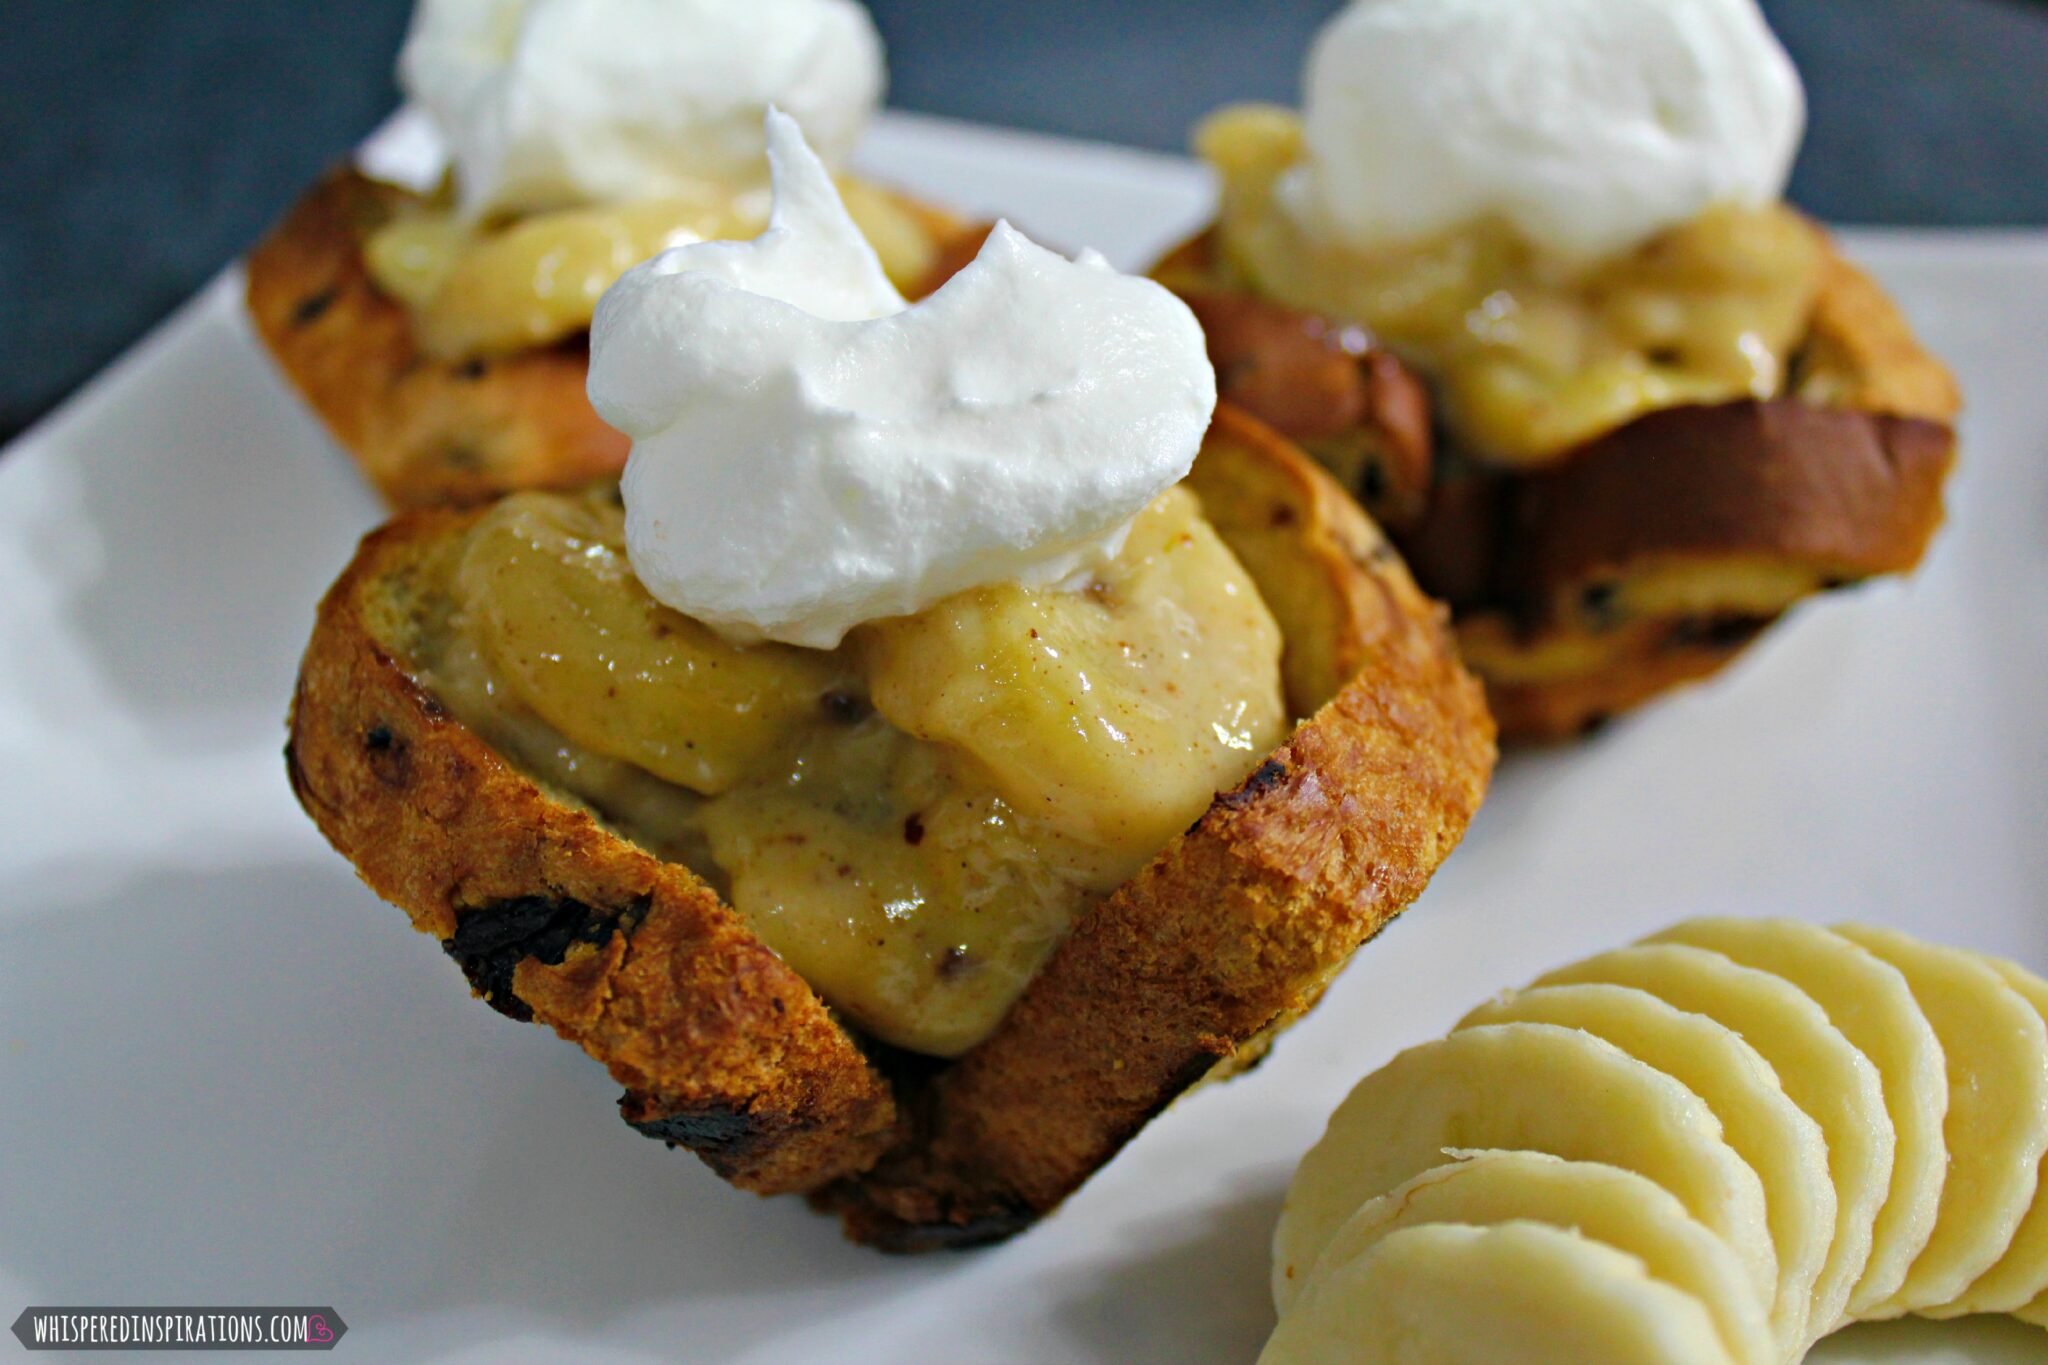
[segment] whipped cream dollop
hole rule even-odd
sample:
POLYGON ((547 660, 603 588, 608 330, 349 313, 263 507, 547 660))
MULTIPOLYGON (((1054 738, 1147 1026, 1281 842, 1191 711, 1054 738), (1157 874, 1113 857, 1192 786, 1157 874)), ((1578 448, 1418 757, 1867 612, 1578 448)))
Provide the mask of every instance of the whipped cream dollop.
POLYGON ((1495 215, 1535 244, 1567 259, 1589 260, 1618 254, 1722 201, 1762 204, 1782 196, 1805 126, 1805 99, 1799 76, 1753 0, 1353 0, 1318 36, 1307 65, 1304 96, 1307 155, 1280 187, 1282 201, 1306 230, 1364 249, 1426 239, 1495 215))
POLYGON ((459 206, 466 216, 538 211, 609 200, 662 197, 706 181, 746 185, 762 178, 762 116, 772 103, 794 117, 829 164, 842 165, 881 100, 885 79, 881 42, 865 9, 853 0, 420 0, 397 66, 401 87, 436 123, 454 160, 459 206))
POLYGON ((589 395, 599 415, 634 439, 623 481, 628 553, 635 572, 654 597, 735 639, 832 648, 859 622, 916 612, 958 591, 994 582, 1054 583, 1102 564, 1118 552, 1134 515, 1189 471, 1215 405, 1215 378, 1198 324, 1181 301, 1151 281, 1120 274, 1091 252, 1071 262, 998 223, 978 257, 927 300, 907 308, 847 214, 825 169, 791 119, 772 113, 766 121, 776 200, 769 230, 756 240, 679 246, 633 269, 600 301, 592 331, 589 395))

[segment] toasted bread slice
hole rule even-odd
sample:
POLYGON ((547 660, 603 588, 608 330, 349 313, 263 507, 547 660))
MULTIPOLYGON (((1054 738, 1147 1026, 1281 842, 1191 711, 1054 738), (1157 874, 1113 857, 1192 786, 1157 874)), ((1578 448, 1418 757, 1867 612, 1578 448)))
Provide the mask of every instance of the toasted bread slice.
POLYGON ((1485 468, 1449 449, 1426 476, 1415 474, 1413 398, 1402 385, 1365 379, 1401 366, 1363 334, 1250 295, 1218 262, 1208 234, 1173 251, 1154 272, 1201 309, 1225 397, 1256 402, 1262 413, 1390 508, 1387 523, 1424 587, 1453 605, 1466 658, 1485 681, 1504 738, 1536 741, 1574 736, 1676 685, 1717 672, 1798 600, 1817 592, 1915 568, 1943 519, 1942 490, 1954 459, 1955 382, 1874 282, 1830 246, 1817 303, 1786 393, 1772 400, 1682 406, 1648 413, 1536 469, 1485 468), (1341 335, 1353 380, 1338 384, 1330 345, 1311 355, 1311 339, 1341 335), (1329 424, 1356 414, 1350 437, 1330 437, 1329 424), (1341 452, 1372 451, 1363 464, 1341 452))
POLYGON ((1530 636, 1501 611, 1467 613, 1456 626, 1460 649, 1470 667, 1484 679, 1490 707, 1503 734, 1527 742, 1573 738, 1594 734, 1613 718, 1679 686, 1712 676, 1748 647, 1778 618, 1774 615, 1731 614, 1640 620, 1616 628, 1552 627, 1530 636))
POLYGON ((1283 664, 1290 705, 1307 717, 1288 741, 1123 888, 1085 915, 992 1037, 952 1064, 894 1054, 854 1035, 697 875, 618 838, 592 812, 551 796, 451 716, 414 681, 407 649, 434 606, 421 592, 479 512, 423 509, 373 532, 322 604, 292 707, 287 763, 300 802, 371 887, 400 906, 462 966, 476 992, 504 1013, 545 1023, 604 1063, 626 1088, 621 1110, 640 1131, 692 1149, 732 1183, 760 1192, 819 1191, 857 1239, 899 1249, 990 1240, 1016 1231, 1057 1204, 1179 1092, 1307 1007, 1353 951, 1417 896, 1477 810, 1494 762, 1493 731, 1478 685, 1460 668, 1441 609, 1419 593, 1392 550, 1328 477, 1258 422, 1222 409, 1190 481, 1259 585, 1287 636, 1283 664))
POLYGON ((1155 267, 1152 275, 1182 297, 1204 328, 1220 391, 1227 400, 1303 445, 1357 495, 1380 525, 1396 530, 1420 520, 1428 508, 1433 469, 1430 397, 1420 379, 1364 330, 1272 302, 1221 279, 1214 268, 1213 235, 1204 235, 1179 246, 1155 267))
MULTIPOLYGON (((626 459, 628 440, 597 417, 586 399, 587 335, 497 358, 450 362, 423 355, 407 308, 378 289, 365 266, 364 242, 416 196, 346 168, 331 172, 297 203, 246 260, 248 307, 260 337, 288 378, 393 509, 477 503, 517 489, 571 488, 618 472, 626 459)), ((933 271, 914 293, 927 293, 972 259, 987 229, 903 197, 898 201, 931 235, 939 250, 933 271)))

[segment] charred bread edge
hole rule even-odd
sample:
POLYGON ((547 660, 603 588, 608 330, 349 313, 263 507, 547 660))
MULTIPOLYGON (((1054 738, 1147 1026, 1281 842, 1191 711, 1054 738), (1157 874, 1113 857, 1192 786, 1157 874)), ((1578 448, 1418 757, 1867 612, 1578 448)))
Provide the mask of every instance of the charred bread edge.
POLYGON ((1332 519, 1314 554, 1343 590, 1347 627, 1368 670, 1119 894, 1090 915, 1026 993, 1030 1011, 953 1067, 862 1050, 809 988, 689 869, 659 861, 543 791, 442 710, 377 638, 369 599, 431 544, 460 530, 476 513, 417 511, 370 535, 323 602, 292 707, 286 767, 301 803, 369 885, 442 943, 494 1008, 545 1023, 604 1063, 627 1089, 621 1110, 640 1130, 696 1151, 727 1180, 762 1193, 814 1189, 892 1156, 891 1176, 873 1191, 845 1182, 830 1195, 854 1237, 902 1249, 978 1241, 1014 1232, 1050 1208, 1188 1084, 1316 993, 1353 949, 1417 894, 1477 809, 1493 764, 1492 727, 1476 684, 1458 665, 1443 620, 1335 483, 1264 428, 1224 411, 1219 432, 1277 460, 1305 515, 1332 519), (928 1164, 932 1218, 905 1219, 908 1164, 926 1140, 945 1146, 928 1164), (910 1127, 891 1093, 891 1078, 926 1127, 910 1127), (1061 1099, 1037 1086, 1080 1085, 1061 1099))
POLYGON ((1280 748, 1137 876, 1081 920, 991 1038, 934 1079, 913 1113, 914 1135, 873 1171, 825 1193, 855 1239, 898 1250, 996 1240, 1051 1210, 1181 1092, 1314 1001, 1343 962, 1417 896, 1461 837, 1483 796, 1495 756, 1493 729, 1479 686, 1460 666, 1440 607, 1423 596, 1376 531, 1331 479, 1263 425, 1224 406, 1217 411, 1220 437, 1258 447, 1285 469, 1295 498, 1334 519, 1316 544, 1343 599, 1362 670, 1280 748))
MULTIPOLYGON (((445 363, 420 354, 406 307, 379 291, 368 273, 362 249, 365 239, 411 195, 344 166, 329 173, 293 206, 246 260, 247 304, 258 334, 284 374, 392 508, 476 503, 521 488, 570 488, 619 471, 629 442, 592 412, 586 394, 587 336, 499 357, 445 363)), ((940 252, 933 271, 917 293, 928 292, 972 258, 987 230, 905 197, 898 201, 932 233, 940 252)))
POLYGON ((456 533, 474 513, 422 511, 372 533, 322 603, 292 705, 286 763, 294 791, 322 831, 376 893, 406 909, 416 927, 440 941, 480 994, 502 1013, 547 1024, 603 1063, 627 1090, 621 1112, 640 1130, 690 1148, 732 1183, 763 1193, 808 1189, 872 1162, 886 1146, 897 1116, 888 1084, 812 990, 687 868, 657 859, 603 828, 590 814, 553 799, 441 708, 379 639, 370 598, 415 568, 420 550, 456 533))

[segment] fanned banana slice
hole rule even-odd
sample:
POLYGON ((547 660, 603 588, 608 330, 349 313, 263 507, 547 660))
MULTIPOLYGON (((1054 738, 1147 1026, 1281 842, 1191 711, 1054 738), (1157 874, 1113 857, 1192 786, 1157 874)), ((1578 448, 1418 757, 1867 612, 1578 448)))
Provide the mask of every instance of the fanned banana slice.
POLYGON ((1284 1314, 1260 1359, 1261 1365, 1359 1365, 1363 1362, 1400 1362, 1404 1365, 1523 1365, 1529 1362, 1628 1362, 1632 1365, 1725 1365, 1730 1359, 1704 1306, 1687 1293, 1651 1277, 1640 1260, 1566 1230, 1531 1222, 1511 1222, 1484 1228, 1441 1223, 1400 1229, 1373 1243, 1359 1257, 1320 1265, 1293 1312, 1284 1314))
POLYGON ((1723 1344, 1737 1365, 1762 1365, 1780 1358, 1766 1314, 1741 1261, 1722 1239, 1692 1217, 1673 1195, 1639 1174, 1614 1167, 1523 1151, 1486 1151, 1422 1173, 1386 1195, 1366 1202, 1338 1231, 1318 1264, 1352 1262, 1378 1241, 1402 1229, 1432 1223, 1488 1226, 1520 1220, 1568 1229, 1639 1259, 1651 1277, 1690 1294, 1708 1310, 1723 1344))
MULTIPOLYGON (((1768 1063, 1736 1033, 1705 1015, 1686 1012, 1644 991, 1627 986, 1588 984, 1549 987, 1507 995, 1468 1014, 1458 1027, 1519 1022, 1552 1024, 1586 1030, 1682 1083, 1706 1102, 1723 1126, 1724 1139, 1760 1176, 1766 1197, 1770 1230, 1778 1264, 1778 1284, 1769 1315, 1773 1334, 1786 1354, 1795 1354, 1835 1323, 1849 1285, 1829 1286, 1827 1299, 1816 1302, 1815 1288, 1834 1241, 1836 1202, 1820 1126, 1789 1098, 1768 1063)), ((1600 1240, 1622 1245, 1590 1229, 1582 1229, 1600 1240)))
POLYGON ((1538 986, 1601 982, 1638 987, 1684 1010, 1705 1015, 1740 1034, 1772 1067, 1789 1097, 1818 1123, 1825 1139, 1837 1201, 1834 1243, 1821 1281, 1827 1299, 1812 1316, 1816 1332, 1831 1327, 1868 1260, 1875 1222, 1889 1188, 1895 1141, 1877 1069, 1831 1022, 1815 1000, 1782 978, 1739 965, 1717 953, 1678 944, 1627 948, 1603 954, 1540 978, 1538 986))
POLYGON ((1840 926, 1836 931, 1900 969, 1941 1042, 1948 1074, 1950 1106, 1944 1125, 1951 1163, 1934 1232, 1899 1293, 1866 1316, 1888 1317, 1911 1311, 1936 1318, 2021 1307, 2026 1299, 1996 1305, 1978 1301, 1974 1282, 2000 1261, 2033 1200, 2042 1154, 2048 1150, 2048 1032, 2040 1015, 1989 968, 1963 951, 1920 942, 1896 931, 1865 926, 1840 926))
POLYGON ((1323 1137, 1298 1167, 1275 1233, 1273 1290, 1276 1307, 1285 1314, 1325 1246, 1361 1204, 1450 1159, 1446 1149, 1523 1149, 1614 1165, 1644 1175, 1672 1192, 1695 1218, 1723 1237, 1744 1261, 1759 1301, 1770 1302, 1778 1281, 1761 1181, 1724 1140, 1720 1122, 1702 1100, 1677 1081, 1586 1032, 1545 1024, 1509 1024, 1474 1028, 1408 1050, 1360 1082, 1334 1114, 1323 1137))
MULTIPOLYGON (((2037 1183, 2033 1203, 2003 1258, 1972 1287, 1972 1294, 1992 1298, 2022 1298, 2026 1301, 2012 1311, 2016 1317, 2048 1327, 2048 1189, 2037 1183)), ((2048 1022, 2048 982, 2010 961, 1979 955, 1981 959, 2048 1022)), ((2044 1173, 2048 1173, 2048 1159, 2044 1159, 2044 1173)))
MULTIPOLYGON (((1845 1315, 1854 1319, 1897 1293, 1933 1230, 1949 1159, 1942 1127, 1949 1103, 1947 1078, 1940 1043, 1898 969, 1824 927, 1786 920, 1701 919, 1685 923, 1650 938, 1649 943, 1680 943, 1719 952, 1737 963, 1782 977, 1809 995, 1847 1039, 1876 1065, 1896 1139, 1889 1191, 1874 1227, 1869 1259, 1848 1300, 1845 1315)), ((1839 1324, 1814 1321, 1813 1331, 1824 1332, 1839 1324)))

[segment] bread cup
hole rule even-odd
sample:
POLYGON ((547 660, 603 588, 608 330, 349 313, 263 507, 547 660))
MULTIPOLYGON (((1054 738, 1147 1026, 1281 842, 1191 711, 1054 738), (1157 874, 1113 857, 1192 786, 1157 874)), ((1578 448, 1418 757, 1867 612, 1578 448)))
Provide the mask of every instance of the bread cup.
MULTIPOLYGON (((487 356, 437 358, 423 349, 412 311, 377 285, 365 256, 365 244, 396 217, 422 209, 428 201, 410 190, 340 167, 312 188, 250 254, 245 264, 247 305, 259 337, 283 373, 392 509, 476 503, 519 488, 569 488, 620 472, 627 454, 628 440, 595 416, 585 393, 588 358, 587 330, 551 344, 487 356)), ((988 229, 899 193, 874 191, 927 239, 918 278, 900 281, 911 298, 928 294, 974 257, 988 229)))
POLYGON ((1646 413, 1533 469, 1481 465, 1430 422, 1429 382, 1359 327, 1262 298, 1221 260, 1211 232, 1176 247, 1154 269, 1203 319, 1223 394, 1314 449, 1381 518, 1425 590, 1451 604, 1466 661, 1483 679, 1504 740, 1569 739, 1680 684, 1718 672, 1801 598, 1917 566, 1943 519, 1942 491, 1954 458, 1958 391, 1947 369, 1920 345, 1895 303, 1828 238, 1818 297, 1783 391, 1771 399, 1673 406, 1646 413))
POLYGON ((627 842, 591 809, 553 795, 461 723, 416 680, 412 649, 432 605, 433 566, 483 510, 415 510, 372 533, 321 604, 291 709, 287 769, 302 806, 369 884, 444 946, 479 996, 505 1015, 546 1024, 601 1062, 625 1088, 620 1112, 641 1133, 690 1149, 732 1184, 764 1194, 802 1192, 839 1213, 855 1240, 898 1251, 1000 1240, 1048 1213, 1184 1089, 1256 1059, 1272 1035, 1311 1005, 1350 955, 1418 895, 1477 810, 1494 762, 1493 728, 1478 686, 1460 665, 1442 610, 1419 592, 1392 547, 1329 477, 1259 421, 1221 406, 1188 482, 1281 625, 1283 694, 1300 724, 1124 886, 1085 912, 988 1038, 952 1062, 902 1053, 852 1030, 696 873, 627 842))

